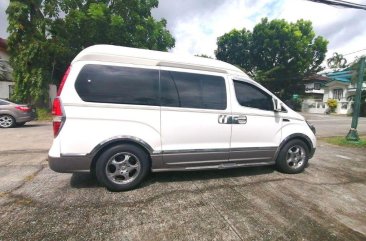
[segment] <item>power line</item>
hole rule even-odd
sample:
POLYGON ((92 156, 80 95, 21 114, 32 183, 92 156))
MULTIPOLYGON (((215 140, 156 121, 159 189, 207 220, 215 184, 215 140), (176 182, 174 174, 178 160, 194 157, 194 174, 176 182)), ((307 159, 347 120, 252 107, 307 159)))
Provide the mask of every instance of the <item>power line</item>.
POLYGON ((363 51, 364 50, 366 50, 366 48, 364 49, 358 50, 350 53, 344 54, 342 55, 344 56, 352 54, 363 51))
POLYGON ((320 3, 333 6, 337 6, 347 8, 351 8, 355 9, 366 10, 366 5, 355 3, 350 2, 342 0, 307 0, 313 2, 320 3))

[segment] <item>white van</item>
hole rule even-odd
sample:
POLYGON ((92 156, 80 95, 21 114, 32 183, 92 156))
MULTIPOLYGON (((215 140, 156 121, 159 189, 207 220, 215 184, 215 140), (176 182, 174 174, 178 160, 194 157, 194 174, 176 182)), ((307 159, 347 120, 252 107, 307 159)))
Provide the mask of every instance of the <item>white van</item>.
POLYGON ((269 91, 251 79, 239 69, 229 64, 215 60, 197 57, 186 57, 170 53, 106 45, 96 45, 81 51, 72 62, 63 79, 53 106, 54 121, 53 126, 55 138, 49 153, 49 167, 56 172, 73 172, 90 171, 96 174, 97 179, 110 190, 117 191, 132 189, 138 185, 149 172, 213 169, 220 169, 249 166, 276 165, 279 170, 286 173, 298 173, 304 170, 309 159, 313 156, 316 145, 315 129, 305 121, 303 117, 289 108, 269 91))

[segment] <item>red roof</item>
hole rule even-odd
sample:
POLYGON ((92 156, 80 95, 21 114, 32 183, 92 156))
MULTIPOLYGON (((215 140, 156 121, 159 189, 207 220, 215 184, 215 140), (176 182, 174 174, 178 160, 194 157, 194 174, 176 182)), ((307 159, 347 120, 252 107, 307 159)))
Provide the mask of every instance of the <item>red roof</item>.
POLYGON ((331 81, 331 79, 325 76, 323 76, 318 74, 314 74, 309 76, 308 76, 303 79, 303 81, 308 82, 326 82, 331 81))

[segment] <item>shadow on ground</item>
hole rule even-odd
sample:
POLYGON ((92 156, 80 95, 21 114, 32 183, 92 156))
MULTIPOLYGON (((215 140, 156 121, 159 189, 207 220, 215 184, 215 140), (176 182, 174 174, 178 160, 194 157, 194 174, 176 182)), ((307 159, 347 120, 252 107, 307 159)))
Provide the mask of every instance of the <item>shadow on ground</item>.
MULTIPOLYGON (((270 166, 263 167, 251 167, 230 169, 220 170, 210 170, 171 172, 151 173, 142 184, 141 188, 157 183, 174 182, 199 181, 214 179, 222 179, 238 177, 245 176, 256 176, 263 175, 271 173, 275 171, 274 167, 270 166)), ((96 188, 101 186, 98 182, 94 176, 89 173, 74 173, 71 178, 70 183, 71 187, 76 188, 96 188)))

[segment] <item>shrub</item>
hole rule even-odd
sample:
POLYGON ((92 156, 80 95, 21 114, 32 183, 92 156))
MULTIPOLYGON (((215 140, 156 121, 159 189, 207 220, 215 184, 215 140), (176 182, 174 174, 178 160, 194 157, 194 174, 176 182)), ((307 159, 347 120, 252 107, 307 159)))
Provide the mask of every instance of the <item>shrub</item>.
POLYGON ((37 116, 37 120, 43 121, 47 121, 52 120, 52 116, 49 109, 45 108, 37 108, 36 110, 37 116))
POLYGON ((335 112, 335 110, 337 107, 338 103, 336 99, 328 99, 327 101, 327 105, 328 105, 331 111, 331 112, 335 112))

